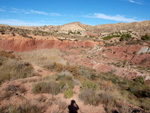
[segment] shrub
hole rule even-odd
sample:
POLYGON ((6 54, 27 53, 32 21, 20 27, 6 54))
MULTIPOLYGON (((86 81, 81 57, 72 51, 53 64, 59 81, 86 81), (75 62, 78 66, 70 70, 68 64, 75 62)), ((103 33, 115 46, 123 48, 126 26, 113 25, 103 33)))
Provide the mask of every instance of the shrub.
POLYGON ((77 66, 71 65, 65 65, 58 63, 54 62, 53 69, 58 72, 67 71, 68 71, 74 75, 72 76, 78 76, 79 75, 78 68, 77 66))
POLYGON ((72 80, 68 80, 67 83, 70 89, 73 89, 74 88, 74 84, 72 80))
POLYGON ((99 87, 96 86, 98 85, 91 81, 84 81, 82 84, 82 89, 90 89, 95 90, 99 87))
POLYGON ((64 94, 65 98, 71 98, 73 95, 73 90, 71 89, 64 91, 64 94))
POLYGON ((120 35, 109 35, 111 36, 107 36, 102 39, 104 40, 109 40, 115 37, 120 37, 120 35))
POLYGON ((126 41, 131 38, 131 35, 129 34, 123 34, 119 40, 122 41, 126 40, 126 41))
POLYGON ((26 102, 15 107, 11 106, 9 108, 9 112, 12 113, 36 113, 43 112, 45 107, 32 104, 31 105, 29 101, 26 102))
POLYGON ((135 95, 136 97, 141 98, 146 97, 150 97, 150 86, 147 85, 143 77, 139 77, 135 79, 133 79, 135 80, 131 82, 128 88, 128 91, 135 95))
POLYGON ((33 76, 33 67, 29 63, 14 59, 12 59, 4 58, 0 57, 0 63, 1 61, 0 70, 1 74, 0 79, 0 84, 5 81, 8 80, 12 79, 25 78, 31 76, 33 76))
POLYGON ((115 100, 113 96, 107 93, 103 93, 99 94, 101 102, 102 103, 108 106, 110 105, 114 105, 115 100))
POLYGON ((42 95, 37 99, 39 103, 40 102, 45 102, 47 99, 47 97, 42 95))
POLYGON ((146 35, 141 36, 141 40, 150 40, 150 36, 148 34, 144 34, 146 35))
POLYGON ((11 84, 7 86, 2 94, 1 93, 0 101, 6 99, 8 99, 15 94, 19 92, 20 93, 25 93, 26 91, 26 90, 23 86, 19 86, 11 84))
POLYGON ((83 90, 82 90, 79 96, 80 99, 84 101, 85 104, 96 105, 98 105, 100 102, 100 97, 99 96, 94 90, 90 89, 85 89, 83 90))
POLYGON ((52 81, 46 81, 40 82, 34 85, 33 88, 33 92, 36 93, 50 93, 56 95, 61 92, 62 92, 63 88, 64 88, 65 84, 61 82, 59 84, 54 81, 50 80, 52 81))
POLYGON ((135 83, 138 84, 146 84, 146 83, 143 77, 136 77, 138 78, 134 79, 135 83))

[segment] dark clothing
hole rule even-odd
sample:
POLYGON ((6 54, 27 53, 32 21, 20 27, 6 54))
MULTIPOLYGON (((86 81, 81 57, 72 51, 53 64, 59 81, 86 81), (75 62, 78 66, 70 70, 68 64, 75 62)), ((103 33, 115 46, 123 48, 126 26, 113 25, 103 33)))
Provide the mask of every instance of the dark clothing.
POLYGON ((73 105, 69 105, 69 107, 68 105, 69 113, 79 113, 76 111, 80 109, 79 108, 77 104, 76 107, 73 105))

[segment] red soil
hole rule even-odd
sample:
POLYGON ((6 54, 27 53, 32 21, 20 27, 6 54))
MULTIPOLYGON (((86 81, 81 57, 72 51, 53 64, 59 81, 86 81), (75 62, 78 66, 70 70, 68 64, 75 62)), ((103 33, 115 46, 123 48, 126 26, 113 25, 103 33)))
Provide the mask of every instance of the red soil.
POLYGON ((34 39, 24 38, 20 36, 14 36, 16 37, 12 36, 4 35, 0 35, 0 48, 3 49, 7 50, 20 51, 20 52, 32 50, 38 49, 42 49, 49 48, 47 49, 53 48, 57 48, 74 47, 93 47, 97 44, 100 42, 86 41, 70 41, 64 40, 66 41, 61 41, 56 38, 52 36, 48 39, 40 38, 42 39, 34 39))

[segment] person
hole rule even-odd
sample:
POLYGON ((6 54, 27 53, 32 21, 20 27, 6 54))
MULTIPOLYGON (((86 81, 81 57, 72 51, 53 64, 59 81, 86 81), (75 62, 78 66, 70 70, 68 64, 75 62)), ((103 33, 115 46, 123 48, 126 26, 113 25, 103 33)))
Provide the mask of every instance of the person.
POLYGON ((71 104, 68 106, 69 112, 70 113, 79 113, 77 111, 79 110, 79 106, 76 104, 75 100, 71 100, 71 104))

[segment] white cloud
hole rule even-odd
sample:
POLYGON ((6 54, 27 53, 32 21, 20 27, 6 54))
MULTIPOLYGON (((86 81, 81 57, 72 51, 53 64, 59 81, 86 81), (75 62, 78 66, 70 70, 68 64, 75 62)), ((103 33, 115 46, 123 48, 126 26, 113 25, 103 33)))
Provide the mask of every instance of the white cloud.
POLYGON ((11 8, 10 11, 12 13, 16 13, 29 14, 37 14, 42 15, 55 16, 61 16, 61 14, 57 13, 48 13, 43 11, 31 10, 24 10, 15 8, 11 8))
POLYGON ((112 16, 101 13, 95 13, 89 16, 90 15, 83 15, 83 17, 96 18, 103 19, 116 21, 123 22, 131 22, 138 21, 133 18, 127 18, 121 15, 116 15, 112 16))
POLYGON ((41 11, 30 10, 31 13, 37 14, 48 15, 48 13, 41 11))
POLYGON ((61 14, 57 13, 51 13, 48 15, 53 16, 61 16, 61 14))
POLYGON ((129 0, 130 3, 134 3, 142 5, 143 3, 139 1, 131 0, 129 0))
POLYGON ((0 24, 4 24, 16 26, 23 26, 21 25, 28 26, 42 26, 47 24, 35 23, 27 22, 19 20, 13 19, 7 19, 3 20, 5 19, 0 19, 0 24))

